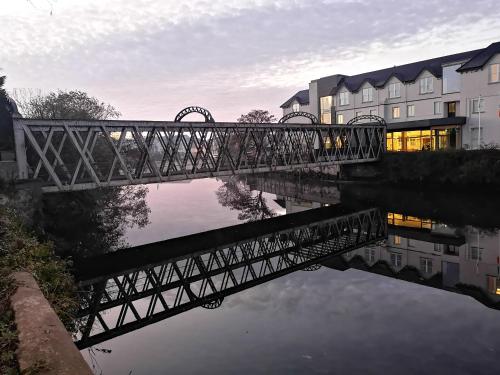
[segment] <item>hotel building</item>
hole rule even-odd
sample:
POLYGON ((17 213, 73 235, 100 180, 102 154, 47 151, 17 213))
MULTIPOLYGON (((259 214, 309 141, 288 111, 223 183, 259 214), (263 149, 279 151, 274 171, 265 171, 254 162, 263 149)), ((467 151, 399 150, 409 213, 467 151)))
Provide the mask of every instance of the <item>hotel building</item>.
MULTIPOLYGON (((350 76, 338 74, 310 81, 309 89, 300 91, 281 105, 283 115, 301 111, 313 114, 324 124, 346 124, 349 120, 362 115, 376 115, 384 118, 387 123, 387 149, 393 151, 411 151, 449 149, 476 149, 487 146, 500 146, 500 42, 496 42, 485 48, 350 76)), ((293 122, 309 122, 308 118, 293 118, 293 122)))

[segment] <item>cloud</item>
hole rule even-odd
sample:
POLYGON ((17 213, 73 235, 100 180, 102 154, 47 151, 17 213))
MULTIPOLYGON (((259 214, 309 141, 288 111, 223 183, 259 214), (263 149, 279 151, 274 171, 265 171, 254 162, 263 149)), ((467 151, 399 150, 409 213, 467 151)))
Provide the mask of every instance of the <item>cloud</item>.
POLYGON ((298 89, 305 88, 310 80, 334 73, 349 74, 434 56, 483 47, 499 36, 494 33, 500 26, 495 2, 486 0, 472 2, 453 0, 405 1, 385 0, 375 1, 235 0, 155 1, 151 0, 97 1, 61 0, 53 4, 53 16, 49 15, 46 2, 34 1, 36 8, 24 3, 0 9, 0 34, 2 38, 0 65, 8 76, 8 87, 31 87, 44 89, 81 88, 117 106, 126 118, 171 119, 183 105, 197 104, 209 107, 217 120, 232 121, 240 114, 257 107, 270 109, 279 116, 279 105, 298 89))

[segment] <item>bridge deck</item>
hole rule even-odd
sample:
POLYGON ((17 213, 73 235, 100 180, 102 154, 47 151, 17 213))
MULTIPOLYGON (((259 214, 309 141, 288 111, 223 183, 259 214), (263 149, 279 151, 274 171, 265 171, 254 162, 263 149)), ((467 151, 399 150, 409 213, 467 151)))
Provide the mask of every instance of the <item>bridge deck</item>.
POLYGON ((369 162, 376 161, 384 151, 386 126, 375 123, 348 125, 266 124, 142 121, 123 121, 119 120, 103 121, 43 120, 16 118, 14 124, 19 175, 25 179, 36 179, 44 182, 44 192, 81 190, 101 187, 153 183, 239 174, 285 170, 340 164, 369 162))

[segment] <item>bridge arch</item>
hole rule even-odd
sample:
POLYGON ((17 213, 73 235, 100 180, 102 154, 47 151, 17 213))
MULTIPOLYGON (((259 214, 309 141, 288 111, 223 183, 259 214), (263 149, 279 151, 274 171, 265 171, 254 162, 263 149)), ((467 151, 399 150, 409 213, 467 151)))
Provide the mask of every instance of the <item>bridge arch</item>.
POLYGON ((360 122, 368 122, 372 123, 375 122, 379 124, 380 125, 386 126, 387 125, 385 120, 381 117, 376 115, 363 115, 355 117, 354 118, 348 121, 346 125, 351 125, 356 124, 360 122))
POLYGON ((176 116, 174 121, 177 122, 181 122, 184 117, 192 113, 198 113, 204 116, 206 124, 207 123, 215 123, 215 121, 213 117, 210 112, 206 109, 201 107, 195 106, 191 106, 185 108, 179 112, 176 116))
POLYGON ((292 112, 282 117, 278 122, 279 123, 284 123, 291 118, 300 117, 308 118, 311 122, 313 124, 317 124, 319 123, 318 118, 314 115, 310 113, 302 111, 297 111, 299 112, 292 112))

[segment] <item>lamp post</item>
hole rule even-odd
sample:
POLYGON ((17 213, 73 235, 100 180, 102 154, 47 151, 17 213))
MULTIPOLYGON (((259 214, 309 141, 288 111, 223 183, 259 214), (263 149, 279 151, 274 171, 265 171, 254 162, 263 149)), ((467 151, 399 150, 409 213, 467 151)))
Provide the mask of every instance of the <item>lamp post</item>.
POLYGON ((481 143, 481 95, 479 95, 478 102, 478 150, 480 149, 481 143))

